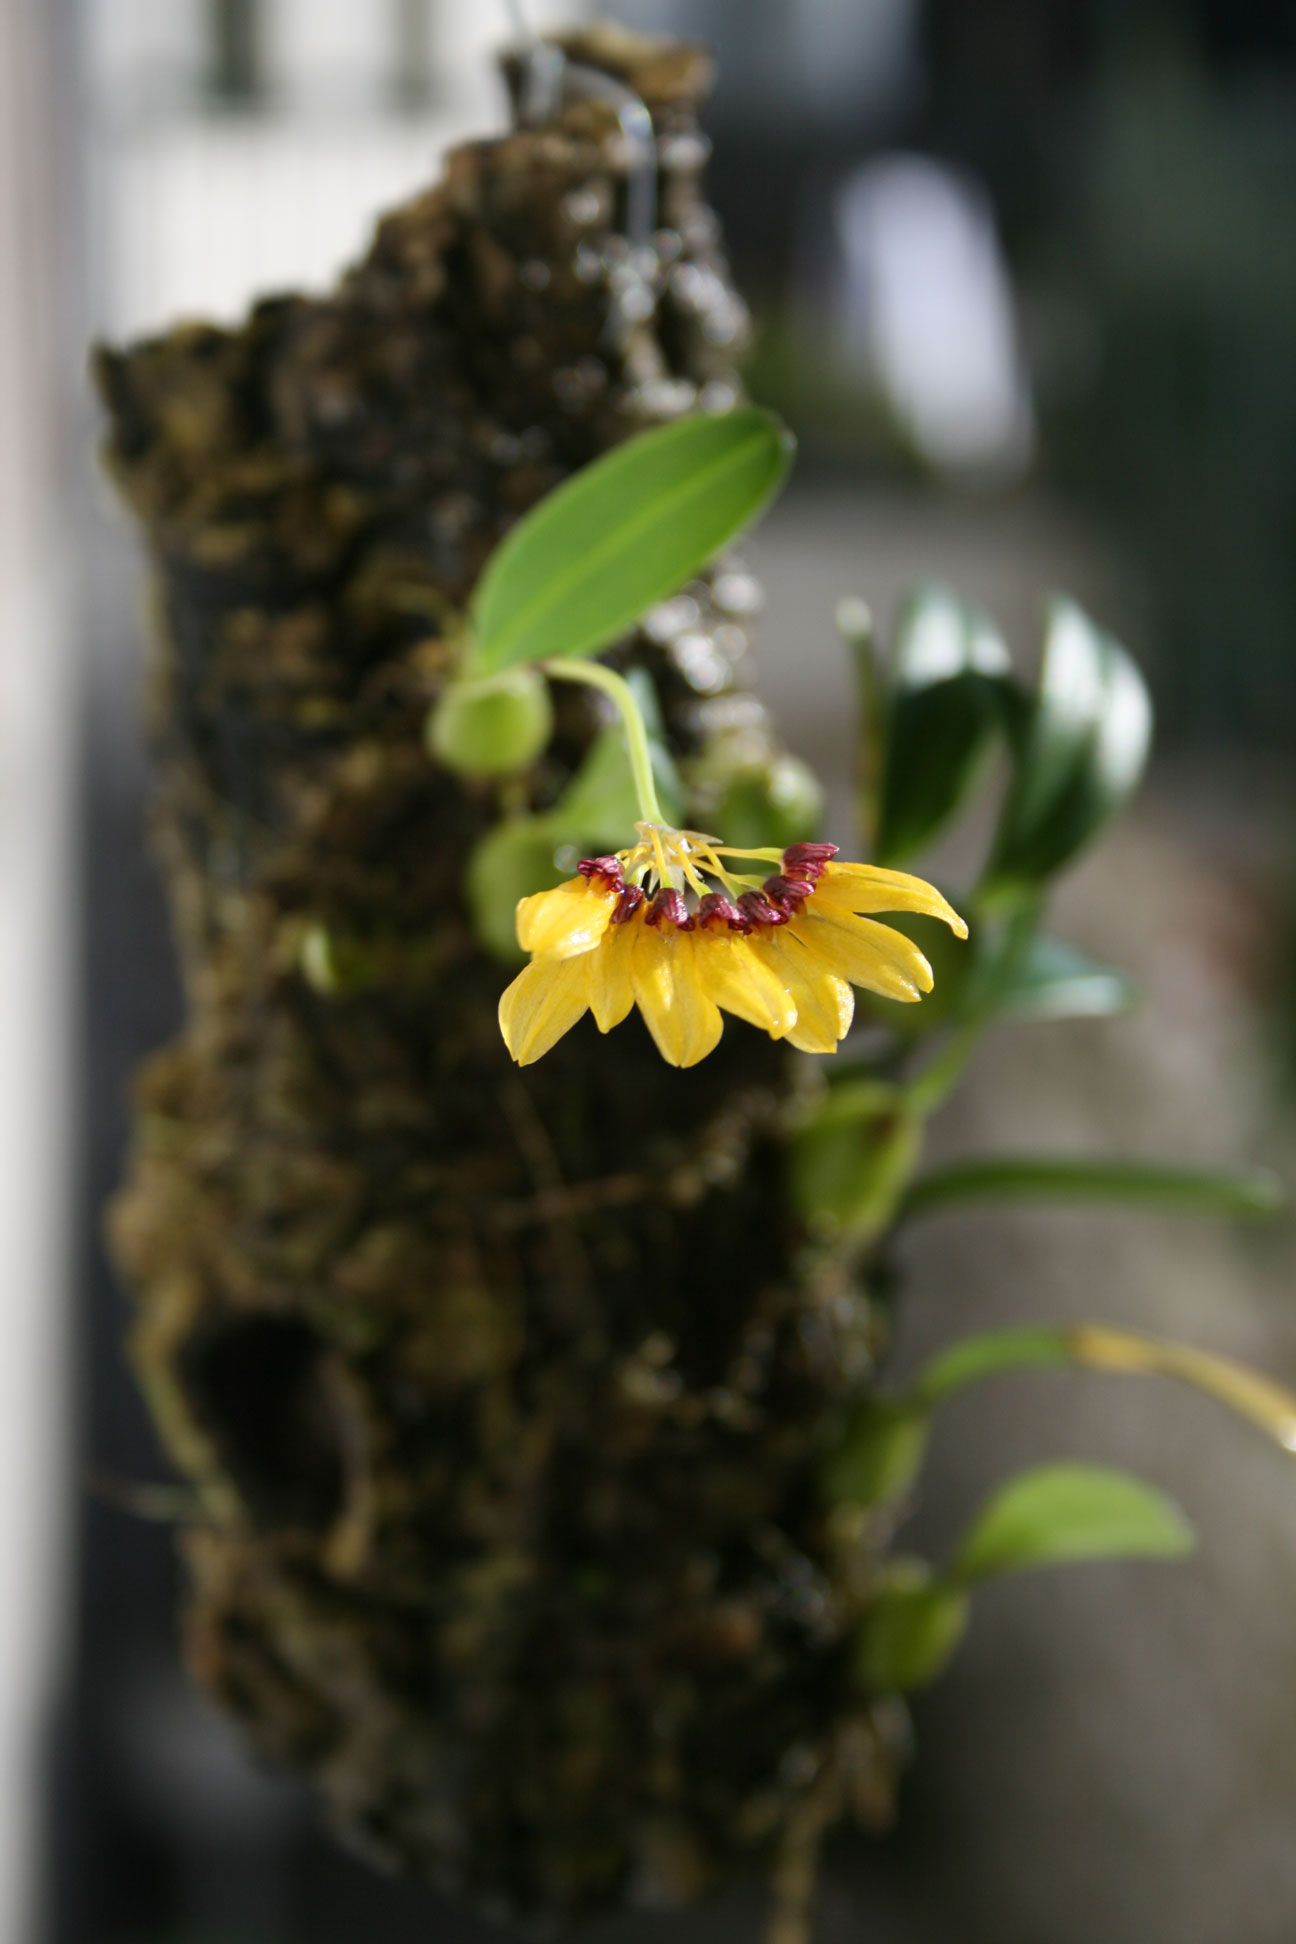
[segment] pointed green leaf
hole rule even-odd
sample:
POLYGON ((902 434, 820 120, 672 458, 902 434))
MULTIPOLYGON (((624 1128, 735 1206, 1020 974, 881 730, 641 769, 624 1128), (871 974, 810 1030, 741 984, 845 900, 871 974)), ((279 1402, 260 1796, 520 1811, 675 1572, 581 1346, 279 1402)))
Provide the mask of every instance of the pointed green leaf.
POLYGON ((1000 1015, 1023 1022, 1048 1022, 1066 1019, 1108 1017, 1129 1011, 1138 1001, 1138 985, 1128 974, 1092 959, 1075 948, 1052 938, 1036 937, 1013 969, 996 1002, 1000 1015))
POLYGON ((997 689, 1012 673, 1008 651, 987 617, 940 588, 927 588, 912 594, 901 613, 891 668, 891 690, 876 843, 877 861, 890 865, 918 851, 959 807, 977 780, 1002 718, 997 689))
POLYGON ((1282 1184, 1268 1171, 1248 1168, 1204 1169, 1120 1158, 1051 1157, 1008 1155, 953 1162, 922 1177, 909 1188, 900 1214, 905 1217, 961 1203, 989 1200, 1080 1200, 1133 1205, 1191 1214, 1254 1217, 1272 1216, 1286 1205, 1282 1184))
POLYGON ((1150 743, 1152 709, 1140 673, 1125 651, 1068 599, 1055 599, 1050 606, 1039 692, 1019 754, 1015 778, 1003 807, 986 882, 997 889, 1034 883, 1064 865, 1131 795, 1141 776, 1150 743))
POLYGON ((1127 1473, 1105 1467, 1074 1464, 1049 1464, 1018 1474, 995 1493, 976 1516, 956 1555, 951 1574, 964 1584, 998 1574, 1066 1562, 1117 1557, 1179 1558, 1193 1550, 1194 1534, 1182 1512, 1166 1495, 1127 1473))
POLYGON ((746 407, 721 416, 694 415, 638 435, 578 472, 526 514, 490 557, 469 609, 471 672, 492 672, 527 661, 596 653, 626 631, 649 607, 669 596, 718 553, 768 504, 786 475, 792 455, 792 437, 770 413, 746 407))

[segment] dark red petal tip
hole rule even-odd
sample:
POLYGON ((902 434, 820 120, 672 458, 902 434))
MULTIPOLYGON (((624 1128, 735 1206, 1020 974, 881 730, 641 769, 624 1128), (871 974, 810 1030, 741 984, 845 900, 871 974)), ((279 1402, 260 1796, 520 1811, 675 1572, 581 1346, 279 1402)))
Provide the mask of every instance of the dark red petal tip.
POLYGON ((804 866, 821 866, 836 856, 839 848, 835 845, 822 843, 797 843, 784 850, 783 859, 785 871, 794 876, 802 875, 804 866))
POLYGON ((621 861, 615 854, 583 859, 577 864, 577 872, 588 881, 600 880, 608 887, 621 891, 624 885, 621 861))
POLYGON ((654 896, 645 917, 645 922, 651 926, 658 926, 664 921, 672 923, 680 930, 693 930, 693 921, 682 893, 674 889, 661 889, 654 896))
POLYGON ((787 924, 790 913, 774 904, 761 892, 749 892, 742 894, 738 901, 740 912, 755 926, 765 928, 787 924))
POLYGON ((772 875, 765 880, 762 889, 764 895, 781 908, 795 907, 813 894, 814 880, 803 877, 791 878, 781 875, 772 875))
POLYGON ((711 926, 727 925, 729 929, 741 932, 751 931, 750 923, 743 917, 738 908, 730 899, 720 893, 706 893, 700 900, 693 918, 697 929, 705 929, 711 926))

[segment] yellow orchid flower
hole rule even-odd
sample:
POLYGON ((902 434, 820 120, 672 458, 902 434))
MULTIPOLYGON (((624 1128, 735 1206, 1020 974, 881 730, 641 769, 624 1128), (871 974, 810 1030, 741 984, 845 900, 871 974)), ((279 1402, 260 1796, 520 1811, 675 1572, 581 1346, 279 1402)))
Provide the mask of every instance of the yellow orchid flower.
POLYGON ((640 822, 638 843, 627 851, 581 861, 576 878, 519 902, 516 935, 532 960, 501 996, 500 1028, 512 1057, 522 1066, 538 1060, 589 1011, 604 1034, 638 1007, 665 1061, 677 1067, 691 1067, 716 1048, 725 1011, 808 1053, 833 1053, 852 1023, 855 985, 897 1000, 916 1001, 933 986, 932 968, 913 941, 868 914, 913 911, 942 919, 961 938, 968 928, 939 892, 918 877, 855 863, 837 863, 833 844, 796 844, 783 852, 734 850, 697 833, 640 822), (761 882, 730 869, 723 859, 780 861, 782 870, 761 882))

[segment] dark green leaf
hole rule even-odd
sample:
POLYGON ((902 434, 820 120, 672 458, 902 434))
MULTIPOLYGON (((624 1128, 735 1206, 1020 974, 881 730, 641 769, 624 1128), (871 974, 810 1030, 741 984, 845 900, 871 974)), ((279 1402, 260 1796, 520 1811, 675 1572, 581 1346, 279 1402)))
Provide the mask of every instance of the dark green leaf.
POLYGON ((965 800, 981 771, 1002 718, 997 690, 1010 674, 1009 653, 990 622, 976 610, 940 589, 924 589, 911 596, 901 612, 891 670, 891 691, 876 844, 877 861, 890 865, 918 851, 965 800))
POLYGON ((953 1162, 919 1179, 907 1192, 901 1213, 905 1217, 955 1204, 986 1200, 1059 1199, 1129 1204, 1191 1214, 1268 1217, 1286 1205, 1282 1184, 1269 1172, 1257 1169, 1204 1169, 1118 1158, 1007 1156, 953 1162))
POLYGON ((869 1017, 885 1025, 902 1039, 912 1041, 927 1039, 953 1018, 961 1018, 967 1008, 970 982, 978 978, 983 965, 982 927, 973 913, 971 940, 959 940, 942 921, 921 913, 886 913, 883 921, 918 945, 932 968, 935 984, 919 1005, 888 999, 862 989, 857 995, 857 1018, 869 1017))
POLYGON ((1138 1000, 1138 985, 1125 973, 1091 959, 1077 949, 1051 938, 1035 937, 1013 967, 996 1001, 998 1012, 1018 1021, 1050 1021, 1087 1017, 1108 1017, 1128 1011, 1138 1000))
POLYGON ((989 1576, 1052 1564, 1109 1557, 1181 1558, 1193 1549, 1194 1533, 1179 1508, 1166 1495, 1127 1473, 1104 1467, 1073 1464, 1048 1464, 1020 1474, 995 1493, 977 1515, 958 1550, 951 1573, 964 1584, 989 1576))
POLYGON ((745 407, 720 417, 695 415, 635 437, 576 474, 525 516, 496 550, 481 577, 470 609, 470 672, 491 672, 529 661, 596 653, 629 628, 649 607, 670 595, 719 552, 768 504, 789 470, 792 438, 771 414, 745 407))
POLYGON ((997 890, 1036 882, 1065 864, 1131 795, 1141 775, 1150 741, 1151 713, 1147 693, 1135 664, 1116 642, 1093 625, 1078 605, 1060 598, 1050 605, 1039 693, 1019 755, 1014 781, 1004 804, 986 883, 997 890))
POLYGON ((856 1679, 868 1692, 905 1692, 928 1686, 943 1670, 962 1639, 968 1622, 969 1600, 963 1589, 933 1577, 928 1568, 918 1560, 899 1560, 890 1567, 887 1579, 861 1624, 856 1640, 852 1666, 856 1679))

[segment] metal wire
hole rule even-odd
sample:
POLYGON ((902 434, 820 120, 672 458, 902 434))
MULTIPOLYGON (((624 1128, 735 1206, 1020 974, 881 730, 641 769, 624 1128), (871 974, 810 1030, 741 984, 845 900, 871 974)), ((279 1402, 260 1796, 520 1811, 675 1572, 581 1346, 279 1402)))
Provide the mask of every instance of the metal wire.
POLYGON ((566 62, 563 78, 564 91, 606 101, 615 108, 629 154, 627 193, 626 236, 633 252, 650 246, 656 219, 657 189, 657 159, 655 135, 651 115, 644 101, 624 84, 604 72, 578 63, 566 62))
POLYGON ((521 0, 504 0, 517 41, 521 67, 517 104, 517 121, 524 127, 540 127, 556 118, 565 97, 580 96, 605 101, 616 111, 627 153, 625 236, 629 254, 615 283, 610 331, 617 340, 654 305, 649 257, 656 268, 653 235, 657 218, 657 147, 651 115, 644 101, 629 87, 603 71, 568 59, 560 48, 539 38, 521 0))

